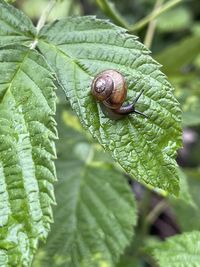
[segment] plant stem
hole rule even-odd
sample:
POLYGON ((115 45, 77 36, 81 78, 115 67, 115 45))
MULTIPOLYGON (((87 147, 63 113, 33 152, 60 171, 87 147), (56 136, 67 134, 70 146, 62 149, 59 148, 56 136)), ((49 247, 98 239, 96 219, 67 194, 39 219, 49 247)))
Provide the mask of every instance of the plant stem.
POLYGON ((151 21, 153 20, 166 11, 170 9, 181 2, 183 1, 181 0, 172 0, 170 1, 162 6, 163 7, 158 10, 155 10, 153 11, 148 15, 133 25, 128 28, 129 32, 134 32, 142 28, 151 21))
POLYGON ((141 209, 141 224, 140 233, 142 237, 143 241, 148 233, 149 229, 149 228, 156 220, 161 213, 168 207, 168 203, 167 203, 166 199, 161 200, 150 212, 148 212, 151 207, 152 191, 148 190, 147 190, 144 195, 143 198, 140 209, 141 209))
POLYGON ((58 0, 50 0, 47 6, 43 11, 38 21, 36 28, 36 37, 34 41, 30 44, 30 49, 34 49, 37 45, 38 41, 37 37, 41 29, 44 25, 50 13, 57 1, 58 0))
MULTIPOLYGON (((152 44, 153 38, 155 32, 157 21, 158 20, 154 19, 152 20, 151 20, 148 26, 148 27, 145 38, 144 43, 148 48, 150 48, 152 44)), ((154 8, 153 12, 160 11, 163 3, 163 0, 157 0, 155 5, 154 8)))
POLYGON ((44 25, 51 11, 56 3, 56 0, 50 0, 47 6, 43 11, 40 18, 39 18, 36 28, 37 34, 39 33, 41 29, 44 25))
POLYGON ((148 224, 153 224, 158 217, 168 206, 168 204, 164 198, 163 200, 158 203, 151 212, 147 215, 146 220, 148 224))
POLYGON ((114 6, 114 5, 107 0, 96 0, 97 5, 99 6, 101 10, 113 20, 116 24, 120 26, 128 29, 129 27, 129 25, 114 6))
POLYGON ((69 4, 68 5, 67 11, 66 14, 67 12, 66 17, 67 17, 71 14, 73 7, 75 1, 73 0, 68 0, 69 4))
POLYGON ((146 189, 145 194, 144 194, 140 209, 141 209, 141 235, 143 239, 144 239, 149 229, 149 225, 146 219, 148 212, 148 211, 150 208, 151 203, 152 193, 150 190, 146 189))

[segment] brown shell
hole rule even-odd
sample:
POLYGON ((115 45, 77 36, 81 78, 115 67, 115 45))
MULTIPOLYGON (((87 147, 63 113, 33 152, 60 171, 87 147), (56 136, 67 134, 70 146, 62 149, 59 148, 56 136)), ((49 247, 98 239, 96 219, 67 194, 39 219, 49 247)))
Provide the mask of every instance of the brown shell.
POLYGON ((127 93, 127 88, 126 83, 124 78, 118 71, 112 70, 106 70, 101 73, 93 80, 92 87, 92 92, 93 94, 98 100, 103 101, 104 105, 110 108, 111 109, 117 109, 122 106, 122 105, 125 100, 127 93))
POLYGON ((109 98, 112 93, 114 85, 112 77, 106 71, 101 73, 93 80, 92 84, 92 88, 91 86, 92 93, 99 101, 103 101, 109 98))

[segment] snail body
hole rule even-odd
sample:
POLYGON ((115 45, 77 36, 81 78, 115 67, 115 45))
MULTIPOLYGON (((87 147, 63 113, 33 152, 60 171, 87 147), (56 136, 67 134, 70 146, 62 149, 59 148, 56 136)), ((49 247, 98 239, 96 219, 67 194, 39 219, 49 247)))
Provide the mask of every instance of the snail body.
POLYGON ((92 83, 91 89, 92 93, 96 99, 102 102, 107 108, 108 109, 112 110, 112 113, 115 113, 121 115, 126 115, 134 112, 144 116, 146 116, 146 115, 136 110, 135 109, 135 105, 137 101, 143 92, 142 90, 138 97, 134 100, 132 104, 129 104, 125 106, 122 106, 126 98, 127 94, 127 87, 126 82, 122 74, 115 70, 105 70, 99 74, 95 77, 92 83))

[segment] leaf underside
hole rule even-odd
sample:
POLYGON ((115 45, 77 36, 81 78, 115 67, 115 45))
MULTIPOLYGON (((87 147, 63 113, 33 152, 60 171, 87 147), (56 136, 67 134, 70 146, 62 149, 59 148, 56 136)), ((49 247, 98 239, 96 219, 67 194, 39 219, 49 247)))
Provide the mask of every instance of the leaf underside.
POLYGON ((55 193, 58 204, 54 211, 55 222, 53 226, 45 247, 40 249, 36 257, 34 264, 35 267, 54 266, 76 267, 101 266, 116 266, 115 263, 124 249, 129 243, 133 233, 133 227, 136 222, 136 210, 133 195, 123 175, 116 171, 111 164, 101 162, 101 165, 95 165, 94 157, 89 163, 88 158, 93 150, 93 145, 88 142, 86 138, 83 138, 83 134, 71 128, 64 123, 67 112, 65 109, 58 108, 59 112, 57 118, 60 127, 59 132, 59 140, 57 146, 58 158, 56 164, 59 180, 55 187, 55 193))
POLYGON ((55 96, 53 78, 48 66, 41 55, 22 46, 14 46, 0 47, 0 154, 0 262, 0 266, 29 266, 34 253, 37 247, 38 239, 46 239, 52 220, 52 213, 51 206, 54 202, 53 188, 52 184, 55 180, 55 167, 53 161, 55 154, 54 140, 57 136, 53 116, 55 112, 55 96))
POLYGON ((149 55, 149 51, 131 35, 127 34, 125 30, 114 25, 106 21, 98 20, 93 17, 84 17, 80 18, 71 18, 55 22, 43 28, 41 33, 38 47, 45 56, 53 68, 73 108, 77 113, 82 123, 101 144, 107 150, 111 151, 113 157, 124 169, 136 179, 171 192, 177 194, 179 188, 178 183, 177 165, 174 159, 176 155, 176 151, 181 145, 181 114, 179 105, 173 95, 173 91, 165 76, 159 71, 159 66, 149 55), (110 119, 104 115, 99 104, 92 96, 90 90, 92 80, 97 74, 106 69, 115 69, 121 72, 125 77, 128 87, 128 91, 127 102, 131 102, 144 88, 144 94, 140 99, 138 105, 138 109, 147 115, 148 119, 142 117, 134 114, 129 115, 118 121, 110 119))

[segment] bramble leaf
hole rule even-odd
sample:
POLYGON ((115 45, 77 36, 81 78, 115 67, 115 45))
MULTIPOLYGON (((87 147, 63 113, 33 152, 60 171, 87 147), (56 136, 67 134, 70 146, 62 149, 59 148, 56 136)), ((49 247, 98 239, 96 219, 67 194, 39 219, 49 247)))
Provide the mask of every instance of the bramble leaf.
POLYGON ((36 30, 31 21, 24 13, 10 5, 1 0, 0 1, 0 46, 11 44, 27 44, 33 41, 34 37, 36 34, 36 30))
POLYGON ((158 262, 159 263, 159 267, 164 267, 168 266, 173 267, 197 267, 199 266, 200 258, 200 232, 196 231, 192 232, 190 232, 168 238, 166 241, 161 243, 152 249, 152 253, 155 258, 158 262))
POLYGON ((94 143, 90 143, 79 130, 69 126, 70 116, 74 123, 74 117, 68 110, 64 109, 60 106, 57 120, 59 127, 59 140, 57 145, 58 159, 56 162, 59 180, 55 188, 55 193, 58 204, 54 211, 55 222, 53 226, 46 245, 40 249, 36 257, 34 266, 40 267, 51 266, 79 267, 98 266, 116 266, 115 263, 124 249, 130 242, 133 232, 133 227, 136 222, 137 213, 133 195, 127 182, 122 174, 114 169, 113 165, 100 161, 95 161, 95 150, 94 143))
POLYGON ((55 169, 53 161, 55 154, 54 140, 57 135, 53 116, 55 112, 55 96, 53 78, 50 69, 41 55, 23 46, 15 46, 0 47, 0 154, 0 266, 30 266, 31 261, 37 247, 38 239, 46 239, 52 220, 52 213, 51 204, 55 203, 52 183, 55 181, 55 169))
POLYGON ((39 38, 39 48, 53 68, 73 108, 77 113, 83 125, 100 143, 105 149, 110 151, 115 160, 130 174, 136 179, 168 191, 172 193, 177 194, 179 188, 178 183, 177 165, 175 161, 176 151, 181 145, 181 114, 179 105, 173 95, 173 89, 159 69, 159 65, 150 57, 149 52, 134 36, 127 34, 125 30, 103 20, 99 20, 93 17, 82 17, 80 18, 71 18, 55 22, 44 27, 39 38), (128 92, 127 101, 130 102, 144 89, 144 94, 140 99, 138 105, 138 109, 147 115, 148 119, 142 117, 138 115, 133 114, 126 116, 121 120, 113 120, 104 115, 99 104, 91 95, 90 89, 93 78, 99 73, 106 69, 115 69, 121 72, 124 76, 128 85, 128 92))

